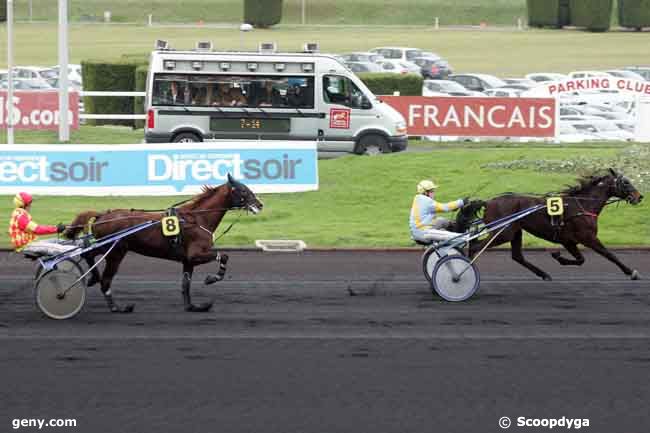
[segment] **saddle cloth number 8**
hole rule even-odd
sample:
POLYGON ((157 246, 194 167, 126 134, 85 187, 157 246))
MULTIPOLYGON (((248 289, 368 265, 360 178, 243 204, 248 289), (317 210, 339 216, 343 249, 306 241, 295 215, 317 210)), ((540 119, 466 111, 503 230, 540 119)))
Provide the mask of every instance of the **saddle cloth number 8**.
POLYGON ((180 224, 177 216, 169 216, 161 219, 162 231, 163 235, 168 237, 171 236, 177 236, 180 232, 180 224))

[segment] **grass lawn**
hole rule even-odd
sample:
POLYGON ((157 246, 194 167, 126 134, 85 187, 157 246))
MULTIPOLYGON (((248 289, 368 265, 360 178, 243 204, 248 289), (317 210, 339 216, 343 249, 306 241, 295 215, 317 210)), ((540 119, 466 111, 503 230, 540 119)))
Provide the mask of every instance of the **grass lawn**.
MULTIPOLYGON (((391 154, 373 158, 352 156, 320 161, 320 190, 316 192, 292 194, 270 194, 263 196, 265 210, 258 216, 242 216, 238 223, 218 244, 226 246, 252 246, 255 239, 302 239, 310 246, 356 247, 360 246, 383 247, 411 246, 408 229, 408 216, 416 184, 421 178, 433 177, 441 186, 439 200, 450 200, 465 196, 488 198, 506 191, 537 193, 556 191, 573 182, 575 174, 559 171, 540 172, 532 168, 514 169, 485 166, 510 161, 547 159, 566 161, 591 155, 612 160, 622 151, 616 148, 552 148, 542 147, 510 148, 482 147, 432 150, 428 152, 391 154)), ((46 223, 69 222, 77 212, 89 209, 101 210, 111 208, 162 208, 179 201, 180 197, 154 197, 142 198, 38 197, 32 213, 36 221, 46 223)), ((599 236, 608 245, 650 245, 650 226, 647 222, 648 204, 644 203, 636 207, 625 204, 607 207, 600 219, 599 236)), ((10 196, 0 196, 0 213, 8 218, 12 209, 10 196)), ((548 245, 528 235, 525 239, 526 245, 548 245)), ((8 246, 8 238, 5 231, 0 237, 0 246, 8 246)), ((222 229, 238 215, 232 212, 224 221, 222 229)))
MULTIPOLYGON (((526 0, 493 0, 489 2, 481 0, 304 0, 307 23, 330 24, 410 24, 431 25, 437 15, 444 24, 478 24, 481 20, 494 24, 504 24, 513 25, 518 17, 526 17, 526 0)), ((243 0, 138 0, 68 0, 70 21, 103 21, 104 11, 110 11, 114 22, 145 22, 150 13, 156 22, 192 23, 200 20, 213 23, 241 23, 243 19, 243 0)), ((31 0, 32 8, 32 19, 39 21, 47 20, 52 22, 57 16, 57 2, 50 0, 31 0)), ((301 23, 303 0, 283 0, 283 24, 301 23)), ((29 1, 15 1, 15 15, 18 20, 29 20, 29 1)))
MULTIPOLYGON (((412 46, 433 51, 448 59, 456 72, 477 72, 490 73, 505 77, 518 76, 534 71, 564 72, 581 69, 606 68, 648 63, 650 52, 647 33, 625 32, 591 33, 576 31, 530 30, 526 31, 434 30, 430 28, 293 28, 285 27, 254 31, 245 35, 233 28, 185 27, 151 27, 128 25, 75 24, 70 26, 69 39, 71 64, 90 59, 116 59, 125 54, 147 57, 156 39, 167 39, 177 49, 191 49, 198 40, 212 40, 217 49, 229 50, 238 49, 255 50, 259 42, 276 41, 282 51, 299 51, 305 41, 318 41, 323 52, 341 53, 348 51, 365 50, 384 45, 397 45, 412 46)), ((40 24, 17 24, 15 31, 16 48, 14 54, 15 65, 52 65, 57 63, 57 26, 53 23, 40 24)), ((0 26, 0 68, 6 68, 6 26, 0 26)))

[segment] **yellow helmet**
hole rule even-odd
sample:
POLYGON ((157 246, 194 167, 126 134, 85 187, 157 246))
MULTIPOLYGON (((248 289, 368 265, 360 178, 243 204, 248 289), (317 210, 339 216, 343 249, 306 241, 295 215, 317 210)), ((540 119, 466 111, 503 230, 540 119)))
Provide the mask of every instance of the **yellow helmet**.
POLYGON ((429 180, 423 180, 418 183, 417 188, 417 192, 418 194, 422 194, 428 191, 434 190, 434 189, 438 188, 438 184, 437 186, 433 181, 429 180))

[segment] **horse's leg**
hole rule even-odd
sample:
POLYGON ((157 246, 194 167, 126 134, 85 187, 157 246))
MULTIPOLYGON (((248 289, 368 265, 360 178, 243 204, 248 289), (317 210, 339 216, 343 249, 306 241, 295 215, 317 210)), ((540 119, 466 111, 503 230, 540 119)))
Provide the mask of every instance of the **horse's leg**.
POLYGON ((204 303, 197 305, 192 304, 191 299, 190 290, 193 271, 194 265, 188 262, 183 262, 183 274, 182 289, 184 305, 185 310, 189 312, 206 312, 210 310, 213 304, 212 302, 204 303))
POLYGON ((227 254, 220 254, 208 249, 188 254, 188 261, 194 266, 200 265, 214 261, 218 261, 219 268, 216 274, 209 274, 206 276, 204 284, 209 285, 222 280, 224 278, 227 268, 226 266, 229 258, 227 254))
POLYGON ((134 304, 129 304, 124 307, 121 307, 114 302, 111 289, 112 280, 117 272, 120 264, 126 254, 127 250, 118 250, 116 249, 109 254, 106 258, 106 265, 101 276, 101 290, 111 312, 118 313, 131 313, 134 309, 134 304))
POLYGON ((526 261, 523 255, 522 241, 523 235, 523 231, 520 229, 513 233, 513 236, 511 242, 511 251, 512 259, 518 263, 525 267, 547 282, 553 279, 548 274, 528 261, 526 261))
POLYGON ((631 269, 624 264, 611 252, 602 244, 598 238, 594 236, 593 238, 587 240, 582 242, 583 244, 609 260, 617 265, 626 275, 630 276, 632 280, 637 280, 641 278, 639 272, 631 269))
POLYGON ((560 251, 551 253, 551 256, 555 259, 562 265, 570 265, 581 266, 585 261, 584 257, 578 248, 576 243, 563 243, 564 248, 576 259, 574 260, 563 257, 562 256, 560 251))
POLYGON ((91 287, 100 282, 101 278, 100 272, 97 267, 92 267, 95 265, 94 256, 84 255, 84 259, 89 269, 93 268, 90 273, 90 277, 87 282, 87 287, 91 287))

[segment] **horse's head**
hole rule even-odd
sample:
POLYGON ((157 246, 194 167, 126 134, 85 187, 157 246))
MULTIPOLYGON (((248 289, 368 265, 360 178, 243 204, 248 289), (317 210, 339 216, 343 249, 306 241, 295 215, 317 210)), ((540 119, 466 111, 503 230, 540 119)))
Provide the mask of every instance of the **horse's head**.
POLYGON ((630 180, 630 179, 623 175, 618 173, 613 169, 610 168, 610 173, 607 177, 608 181, 610 195, 626 200, 629 203, 634 205, 638 204, 642 201, 643 197, 630 180))
POLYGON ((463 207, 457 214, 455 223, 453 232, 454 231, 461 233, 467 232, 471 226, 474 221, 480 219, 479 212, 486 206, 486 202, 479 200, 472 200, 463 207))
POLYGON ((263 204, 251 190, 244 184, 236 180, 228 173, 228 185, 230 188, 231 208, 242 208, 250 211, 255 214, 259 213, 263 208, 263 204))

